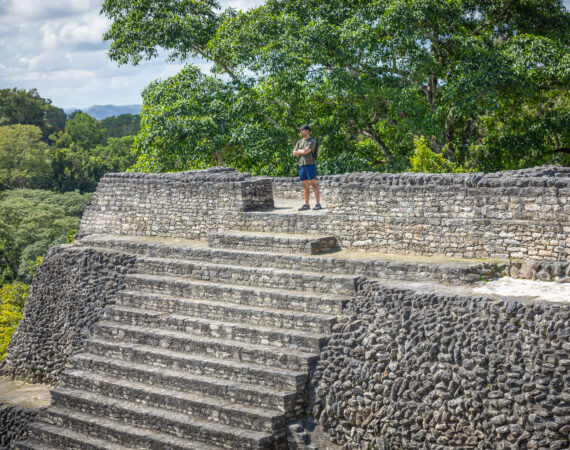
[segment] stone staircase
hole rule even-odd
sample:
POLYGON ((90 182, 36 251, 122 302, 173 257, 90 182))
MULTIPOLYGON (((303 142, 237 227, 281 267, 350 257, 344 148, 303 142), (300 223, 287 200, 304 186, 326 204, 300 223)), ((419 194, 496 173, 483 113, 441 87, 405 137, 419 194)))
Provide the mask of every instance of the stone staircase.
POLYGON ((319 267, 308 255, 337 250, 336 240, 329 236, 308 237, 266 233, 223 232, 210 234, 210 244, 104 236, 86 236, 79 245, 97 248, 110 248, 137 255, 136 270, 126 276, 124 289, 96 326, 84 352, 73 356, 57 387, 52 390, 52 404, 31 427, 31 439, 18 445, 20 449, 117 449, 138 448, 185 449, 288 449, 285 425, 303 413, 306 396, 305 388, 311 368, 316 362, 320 350, 348 299, 354 295, 360 276, 315 269, 319 267))

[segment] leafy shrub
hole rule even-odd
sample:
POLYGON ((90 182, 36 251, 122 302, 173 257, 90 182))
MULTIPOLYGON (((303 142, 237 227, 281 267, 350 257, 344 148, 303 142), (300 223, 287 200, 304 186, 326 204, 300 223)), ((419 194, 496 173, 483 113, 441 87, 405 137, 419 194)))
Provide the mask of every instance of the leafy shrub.
POLYGON ((28 292, 29 286, 21 282, 16 282, 3 286, 0 290, 0 362, 5 358, 8 346, 12 336, 16 330, 17 326, 23 315, 22 311, 26 300, 28 296, 28 292))
POLYGON ((425 135, 418 138, 414 138, 414 153, 410 160, 412 167, 411 172, 440 173, 453 173, 466 172, 462 166, 458 166, 452 162, 445 159, 443 155, 432 151, 427 142, 425 135))

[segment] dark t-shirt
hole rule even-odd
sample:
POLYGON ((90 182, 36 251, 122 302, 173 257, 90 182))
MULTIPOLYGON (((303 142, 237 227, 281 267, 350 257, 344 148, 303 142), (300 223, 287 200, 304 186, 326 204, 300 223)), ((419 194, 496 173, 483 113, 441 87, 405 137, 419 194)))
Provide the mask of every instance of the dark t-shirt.
POLYGON ((313 154, 314 149, 315 151, 316 144, 316 140, 311 137, 303 138, 297 141, 295 149, 300 149, 311 148, 311 152, 305 155, 298 156, 298 166, 311 165, 315 165, 315 160, 313 154))

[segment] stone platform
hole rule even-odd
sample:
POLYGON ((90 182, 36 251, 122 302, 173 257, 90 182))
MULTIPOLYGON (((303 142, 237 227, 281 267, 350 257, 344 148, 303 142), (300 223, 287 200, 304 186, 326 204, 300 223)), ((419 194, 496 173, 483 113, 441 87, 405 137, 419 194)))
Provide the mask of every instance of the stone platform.
MULTIPOLYGON (((378 254, 366 254, 339 250, 335 237, 325 235, 222 231, 211 231, 208 242, 175 238, 132 237, 107 235, 83 236, 72 248, 92 252, 119 252, 135 259, 134 265, 124 277, 123 286, 106 308, 82 352, 72 357, 56 389, 52 390, 52 405, 30 429, 34 439, 20 444, 20 448, 29 449, 48 444, 50 448, 108 448, 108 442, 136 445, 142 448, 288 448, 287 424, 303 413, 307 399, 305 388, 309 375, 346 304, 355 295, 363 279, 381 279, 443 287, 445 283, 464 283, 500 275, 507 268, 499 262, 425 257, 417 259, 378 254)), ((325 209, 314 214, 327 214, 325 209)))

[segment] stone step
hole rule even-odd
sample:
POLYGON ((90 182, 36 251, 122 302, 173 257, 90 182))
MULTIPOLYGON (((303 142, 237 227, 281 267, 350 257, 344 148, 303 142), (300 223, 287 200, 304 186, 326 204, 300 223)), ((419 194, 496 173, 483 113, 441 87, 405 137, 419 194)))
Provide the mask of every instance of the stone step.
POLYGON ((142 383, 148 383, 161 388, 167 388, 178 391, 189 392, 197 392, 209 396, 223 398, 228 402, 265 408, 275 408, 282 412, 291 412, 299 410, 304 399, 302 392, 280 390, 262 385, 245 383, 227 379, 200 375, 180 370, 176 370, 155 366, 151 366, 93 354, 82 353, 71 357, 71 369, 66 370, 61 377, 67 378, 75 373, 73 369, 79 370, 80 373, 89 372, 142 383))
MULTIPOLYGON (((155 258, 142 256, 137 259, 135 271, 140 274, 163 276, 170 276, 251 286, 276 288, 292 290, 351 295, 355 295, 357 283, 362 277, 352 275, 332 275, 320 273, 259 267, 249 267, 233 265, 215 264, 206 262, 186 261, 177 259, 155 258)), ((131 287, 131 275, 126 275, 125 280, 127 288, 131 287)))
MULTIPOLYGON (((166 313, 156 311, 144 310, 118 305, 109 306, 104 312, 103 318, 117 323, 184 332, 205 337, 210 337, 254 344, 274 346, 312 352, 318 352, 325 343, 327 336, 323 334, 308 333, 298 330, 263 327, 239 323, 223 322, 183 315, 166 313)), ((255 323, 252 319, 251 323, 255 323)))
MULTIPOLYGON (((122 399, 116 399, 96 393, 60 388, 52 389, 52 404, 60 410, 69 412, 68 417, 72 417, 77 410, 89 415, 118 418, 124 424, 147 429, 151 431, 158 430, 164 433, 183 438, 190 438, 194 441, 202 442, 212 445, 229 448, 245 448, 258 449, 271 448, 275 441, 272 433, 234 427, 217 421, 208 421, 182 413, 146 405, 140 402, 136 403, 122 399)), ((51 408, 46 411, 46 421, 56 421, 59 416, 54 417, 51 408)), ((56 424, 66 427, 66 422, 56 424)), ((279 439, 284 433, 283 429, 283 433, 278 435, 279 439)))
POLYGON ((254 323, 261 326, 292 329, 302 329, 308 331, 320 333, 330 333, 332 325, 337 321, 336 316, 330 315, 290 311, 256 306, 242 305, 220 301, 195 298, 187 298, 174 296, 127 291, 120 291, 116 304, 144 310, 160 311, 166 313, 176 313, 221 321, 245 323, 254 323))
POLYGON ((340 314, 349 300, 349 295, 342 296, 323 294, 318 294, 280 289, 264 288, 228 284, 174 277, 132 274, 125 281, 125 290, 157 294, 171 295, 188 298, 202 298, 214 301, 220 301, 244 305, 305 312, 332 314, 340 314))
POLYGON ((275 252, 209 248, 205 242, 162 240, 155 238, 145 238, 92 235, 81 239, 81 244, 99 248, 113 249, 144 256, 210 262, 210 263, 270 268, 276 268, 284 270, 299 270, 332 274, 350 274, 375 278, 420 281, 450 281, 472 282, 481 279, 492 279, 503 275, 507 269, 506 262, 452 259, 448 260, 422 258, 416 261, 411 257, 405 259, 379 255, 372 257, 364 253, 351 256, 337 254, 313 256, 298 254, 285 254, 275 252))
POLYGON ((177 331, 158 329, 151 329, 133 325, 121 324, 105 321, 101 321, 94 328, 94 335, 98 337, 154 346, 181 352, 188 351, 203 353, 207 356, 266 365, 295 370, 307 369, 315 363, 318 358, 318 354, 302 352, 296 350, 244 343, 209 337, 198 336, 177 331))
POLYGON ((253 250, 269 252, 290 253, 299 253, 318 254, 336 251, 340 249, 337 239, 333 236, 322 236, 302 234, 286 234, 254 232, 232 231, 219 231, 208 234, 208 243, 210 247, 215 248, 237 249, 244 250, 253 250))
POLYGON ((199 442, 193 442, 189 439, 165 434, 155 430, 151 431, 130 426, 126 426, 115 420, 94 416, 75 411, 70 412, 54 407, 50 407, 50 423, 39 422, 30 424, 31 432, 44 441, 30 440, 17 444, 15 448, 25 450, 82 449, 115 450, 150 449, 154 448, 184 450, 222 450, 223 447, 214 446, 199 442), (106 436, 107 439, 100 439, 93 436, 106 436), (127 446, 116 443, 123 441, 127 446), (58 423, 63 426, 51 424, 58 423))
MULTIPOLYGON (((32 439, 26 439, 28 440, 16 442, 11 448, 18 450, 58 450, 58 448, 47 444, 38 440, 32 439)), ((35 426, 34 424, 30 424, 29 427, 35 426)))
MULTIPOLYGON (((172 369, 181 370, 187 373, 211 377, 225 378, 236 382, 249 383, 273 388, 297 391, 304 389, 308 376, 308 371, 298 371, 256 364, 255 362, 244 362, 207 356, 186 351, 175 351, 161 347, 155 347, 121 341, 106 340, 93 337, 86 344, 86 350, 92 354, 117 359, 121 359, 130 363, 139 363, 148 367, 157 367, 163 369, 172 369)), ((74 356, 74 360, 79 359, 82 355, 74 356)))
POLYGON ((80 370, 68 370, 62 376, 62 382, 58 388, 52 390, 52 404, 61 405, 59 399, 61 394, 68 398, 74 395, 76 391, 99 394, 107 397, 123 399, 153 407, 185 414, 199 419, 222 423, 229 426, 273 433, 285 426, 285 415, 275 409, 263 408, 233 403, 223 398, 209 396, 196 391, 186 392, 135 381, 122 379, 104 374, 87 372, 80 370))
POLYGON ((39 449, 44 450, 53 449, 86 450, 131 450, 133 447, 127 447, 107 440, 94 437, 91 433, 85 434, 72 429, 55 425, 51 423, 38 422, 29 424, 28 428, 30 435, 34 437, 33 446, 29 446, 27 442, 25 446, 19 446, 16 448, 29 449, 39 449))
MULTIPOLYGON (((91 415, 77 410, 66 410, 51 406, 48 411, 49 417, 42 419, 50 422, 37 424, 44 429, 49 429, 53 435, 62 435, 73 434, 76 441, 85 442, 91 440, 100 442, 101 446, 96 448, 113 450, 152 449, 203 450, 222 450, 223 446, 216 446, 194 440, 189 436, 179 437, 156 430, 151 430, 126 424, 110 418, 91 415), (100 440, 92 436, 105 436, 106 440, 100 440)), ((70 447, 56 447, 60 448, 72 448, 70 447)), ((75 447, 79 449, 84 447, 75 447)))

